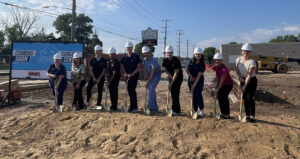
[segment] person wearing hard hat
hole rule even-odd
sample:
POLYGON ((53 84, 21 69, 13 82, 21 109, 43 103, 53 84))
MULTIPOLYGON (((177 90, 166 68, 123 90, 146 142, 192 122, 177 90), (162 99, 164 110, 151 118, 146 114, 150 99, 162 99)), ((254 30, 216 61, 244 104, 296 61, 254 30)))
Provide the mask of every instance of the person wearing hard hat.
POLYGON ((127 89, 130 99, 130 105, 129 112, 136 113, 138 108, 137 99, 136 89, 138 81, 139 75, 139 73, 142 67, 142 61, 138 55, 134 53, 133 52, 133 43, 131 42, 127 42, 125 45, 126 50, 127 54, 122 57, 121 61, 122 69, 122 73, 126 81, 127 79, 128 81, 128 91, 127 89))
POLYGON ((204 117, 204 104, 203 99, 202 92, 204 85, 204 77, 205 65, 203 53, 201 48, 198 47, 194 49, 194 54, 193 59, 189 61, 187 67, 186 66, 186 71, 189 77, 188 80, 189 85, 191 93, 193 93, 193 107, 195 112, 199 111, 198 110, 198 106, 200 109, 200 111, 198 115, 200 117, 204 117))
POLYGON ((85 67, 82 60, 82 53, 76 52, 73 55, 73 62, 71 72, 71 80, 73 84, 74 90, 74 94, 72 106, 77 108, 77 110, 79 110, 83 109, 84 102, 82 93, 82 89, 83 87, 86 83, 87 78, 86 75, 85 67))
POLYGON ((144 66, 149 77, 145 86, 146 89, 149 89, 149 97, 148 106, 150 110, 150 111, 154 111, 157 112, 158 110, 158 105, 156 99, 156 94, 155 89, 157 86, 160 80, 161 76, 161 69, 159 65, 157 60, 154 57, 153 59, 153 54, 149 47, 147 46, 143 46, 142 51, 144 58, 144 66))
POLYGON ((166 74, 169 81, 169 85, 168 88, 171 93, 172 99, 172 106, 173 114, 171 115, 175 116, 181 113, 180 103, 179 99, 180 91, 180 87, 182 83, 183 79, 183 75, 181 63, 179 59, 177 57, 173 56, 173 52, 174 50, 172 46, 171 45, 167 45, 165 49, 166 57, 168 57, 164 59, 162 65, 165 69, 166 74))
POLYGON ((111 47, 108 51, 109 55, 109 59, 107 65, 107 75, 108 79, 107 86, 109 89, 110 96, 111 102, 112 104, 110 109, 115 111, 117 110, 118 98, 118 89, 120 77, 121 76, 120 69, 120 63, 116 58, 116 49, 113 47, 111 47))
POLYGON ((254 122, 255 122, 255 104, 254 97, 257 86, 257 80, 255 71, 257 66, 256 67, 256 63, 252 58, 251 60, 250 55, 252 50, 252 46, 247 43, 242 46, 241 51, 242 49, 242 56, 238 57, 236 60, 236 72, 239 78, 243 95, 243 98, 245 107, 246 117, 247 121, 254 122))
POLYGON ((100 45, 96 45, 94 49, 95 55, 95 57, 90 60, 89 65, 90 78, 88 83, 87 90, 87 97, 86 106, 89 107, 90 97, 91 99, 91 93, 92 87, 96 84, 97 84, 98 94, 97 105, 97 109, 100 110, 102 109, 101 103, 102 99, 102 92, 104 84, 105 77, 107 65, 107 63, 106 59, 102 57, 102 48, 100 45))
POLYGON ((221 53, 216 53, 213 58, 215 63, 212 67, 212 70, 216 72, 217 83, 217 87, 215 92, 215 96, 217 97, 221 113, 220 118, 223 119, 230 119, 230 107, 229 103, 228 96, 233 87, 233 82, 228 69, 227 68, 223 63, 222 61, 223 57, 221 53))
POLYGON ((62 55, 59 51, 59 53, 57 53, 53 56, 54 62, 54 64, 51 64, 48 69, 46 73, 46 76, 50 78, 49 81, 49 85, 51 89, 53 97, 55 98, 55 103, 56 103, 53 111, 55 112, 58 111, 62 111, 63 97, 64 91, 66 90, 67 86, 67 75, 65 66, 62 63, 62 55), (59 108, 55 107, 57 106, 61 108, 59 108))

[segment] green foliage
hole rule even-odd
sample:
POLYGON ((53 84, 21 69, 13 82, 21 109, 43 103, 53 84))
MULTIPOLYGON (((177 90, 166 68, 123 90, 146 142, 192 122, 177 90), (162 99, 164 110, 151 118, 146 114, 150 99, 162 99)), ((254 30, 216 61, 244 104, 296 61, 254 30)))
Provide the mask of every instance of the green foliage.
POLYGON ((228 44, 237 44, 237 42, 233 41, 235 42, 231 42, 228 44))
POLYGON ((84 50, 84 54, 91 54, 95 52, 93 52, 95 45, 99 45, 103 46, 102 40, 101 42, 100 39, 99 39, 97 34, 93 34, 89 44, 87 44, 84 50))
POLYGON ((297 37, 293 35, 278 36, 275 38, 270 40, 269 43, 279 43, 294 42, 300 42, 300 34, 298 34, 298 37, 297 37))
POLYGON ((210 64, 214 63, 213 62, 213 57, 215 53, 216 49, 215 47, 209 47, 205 49, 204 50, 203 52, 205 60, 210 64))
MULTIPOLYGON (((136 44, 134 50, 135 53, 142 53, 142 49, 143 45, 141 41, 140 43, 136 44)), ((155 47, 153 46, 148 46, 150 49, 153 54, 155 51, 155 47)))
MULTIPOLYGON (((75 41, 80 43, 84 43, 87 44, 91 42, 90 38, 90 34, 92 34, 93 33, 92 28, 93 30, 92 22, 93 24, 93 20, 90 17, 86 16, 83 14, 79 14, 76 18, 76 24, 75 29, 76 27, 75 36, 75 41)), ((59 15, 55 21, 54 20, 53 25, 56 29, 56 33, 59 33, 62 41, 71 41, 71 28, 72 18, 72 14, 62 14, 64 15, 59 15)))

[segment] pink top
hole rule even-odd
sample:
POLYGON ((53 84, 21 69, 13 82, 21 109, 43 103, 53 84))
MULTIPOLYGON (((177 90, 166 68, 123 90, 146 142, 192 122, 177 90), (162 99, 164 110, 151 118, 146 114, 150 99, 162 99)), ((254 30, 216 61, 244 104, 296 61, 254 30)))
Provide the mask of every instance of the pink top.
POLYGON ((218 68, 216 64, 214 64, 212 68, 212 70, 216 71, 216 74, 218 82, 219 83, 221 79, 222 75, 227 75, 225 79, 223 84, 226 85, 233 85, 233 81, 232 80, 229 72, 226 66, 223 64, 219 67, 218 68))

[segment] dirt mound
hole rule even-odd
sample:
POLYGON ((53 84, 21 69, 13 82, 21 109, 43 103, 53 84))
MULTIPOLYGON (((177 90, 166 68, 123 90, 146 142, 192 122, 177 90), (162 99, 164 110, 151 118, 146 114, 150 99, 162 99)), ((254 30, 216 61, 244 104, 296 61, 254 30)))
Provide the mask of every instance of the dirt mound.
MULTIPOLYGON (((258 121, 254 123, 244 123, 236 122, 232 119, 228 120, 218 120, 208 117, 209 113, 212 109, 213 99, 206 89, 203 93, 205 100, 205 118, 193 120, 188 117, 186 113, 190 110, 187 84, 183 83, 180 97, 183 114, 176 117, 168 118, 159 113, 149 116, 138 114, 115 112, 82 111, 76 112, 64 112, 60 114, 51 112, 50 90, 46 89, 23 93, 26 99, 22 104, 0 109, 0 158, 204 158, 300 158, 300 108, 297 100, 287 100, 288 103, 257 101, 257 115, 258 121)), ((157 99, 161 109, 165 107, 166 91, 166 81, 161 81, 157 91, 158 97, 157 99)), ((65 96, 65 105, 69 105, 72 98, 71 88, 67 89, 65 96)), ((143 82, 139 82, 138 90, 138 99, 143 99, 144 94, 143 82)), ((124 104, 124 83, 121 82, 119 106, 124 104)), ((238 103, 231 104, 232 117, 236 116, 238 111, 238 103)), ((263 90, 277 94, 269 88, 265 84, 263 90)), ((259 75, 258 78, 271 78, 273 75, 259 75)), ((143 107, 143 101, 139 101, 139 108, 143 107)), ((263 87, 259 83, 259 90, 263 87)), ((298 88, 294 88, 295 93, 298 88)))

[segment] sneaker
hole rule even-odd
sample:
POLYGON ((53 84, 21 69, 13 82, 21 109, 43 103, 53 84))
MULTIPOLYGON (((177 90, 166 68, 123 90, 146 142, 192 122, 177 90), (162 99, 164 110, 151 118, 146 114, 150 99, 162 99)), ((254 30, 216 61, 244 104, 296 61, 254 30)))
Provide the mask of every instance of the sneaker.
POLYGON ((178 116, 178 113, 174 112, 172 112, 172 116, 178 116))
POLYGON ((134 109, 130 112, 134 113, 137 113, 137 109, 134 109))
POLYGON ((102 110, 102 106, 97 106, 96 109, 98 110, 102 110))
POLYGON ((200 117, 204 117, 204 111, 202 110, 201 109, 198 115, 200 117))

